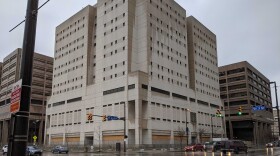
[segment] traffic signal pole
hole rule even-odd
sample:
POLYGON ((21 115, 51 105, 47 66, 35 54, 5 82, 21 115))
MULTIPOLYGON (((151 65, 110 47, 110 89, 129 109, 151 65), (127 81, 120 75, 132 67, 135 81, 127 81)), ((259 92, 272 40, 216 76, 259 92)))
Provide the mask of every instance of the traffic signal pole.
MULTIPOLYGON (((278 101, 277 90, 277 86, 275 80, 274 82, 270 82, 271 85, 273 83, 274 84, 275 92, 276 106, 278 120, 276 121, 278 121, 278 125, 280 125, 280 121, 279 116, 280 118, 279 113, 279 108, 278 101)), ((280 139, 280 126, 278 126, 278 139, 280 139)))
POLYGON ((126 133, 126 105, 124 101, 124 152, 126 152, 126 138, 127 140, 126 133))
POLYGON ((32 74, 33 60, 36 33, 37 17, 38 0, 28 0, 26 13, 26 17, 24 34, 22 51, 21 62, 21 66, 20 77, 22 80, 22 87, 21 92, 20 107, 17 113, 11 115, 10 133, 9 138, 8 152, 8 156, 18 156, 25 155, 28 138, 29 118, 30 95, 31 91, 32 74))

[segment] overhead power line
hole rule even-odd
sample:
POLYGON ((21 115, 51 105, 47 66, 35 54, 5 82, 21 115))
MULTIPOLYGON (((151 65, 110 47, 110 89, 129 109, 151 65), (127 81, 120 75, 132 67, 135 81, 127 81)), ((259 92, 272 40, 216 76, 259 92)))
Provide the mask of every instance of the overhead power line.
MULTIPOLYGON (((50 1, 51 0, 47 0, 46 2, 41 5, 41 6, 36 9, 38 10, 34 10, 33 14, 34 13, 37 13, 39 9, 41 9, 44 5, 50 1)), ((14 27, 8 32, 11 32, 12 31, 20 25, 25 22, 26 19, 25 19, 22 21, 14 27)))

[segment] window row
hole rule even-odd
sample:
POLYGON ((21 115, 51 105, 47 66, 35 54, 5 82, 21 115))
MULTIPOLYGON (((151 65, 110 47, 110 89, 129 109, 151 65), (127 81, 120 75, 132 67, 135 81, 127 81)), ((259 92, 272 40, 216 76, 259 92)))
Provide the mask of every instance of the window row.
POLYGON ((71 54, 71 52, 74 52, 84 47, 84 43, 83 43, 79 45, 78 46, 73 48, 68 51, 67 51, 64 53, 60 55, 56 56, 55 57, 54 59, 56 60, 68 55, 69 54, 71 54))
POLYGON ((203 32, 198 26, 195 25, 193 26, 194 28, 195 29, 201 34, 207 38, 209 40, 215 44, 216 44, 216 40, 211 38, 208 34, 207 36, 207 33, 203 32))
POLYGON ((120 72, 110 75, 103 77, 103 81, 112 80, 110 79, 116 78, 122 76, 123 76, 127 73, 125 71, 121 71, 123 72, 120 72))
POLYGON ((151 102, 150 109, 150 115, 149 115, 151 119, 156 119, 166 121, 172 121, 172 120, 177 122, 181 122, 185 123, 186 121, 187 110, 184 108, 177 107, 164 104, 157 103, 153 102, 151 102))
POLYGON ((109 34, 115 32, 113 31, 117 31, 117 30, 125 27, 126 25, 124 21, 123 23, 118 25, 113 28, 106 30, 105 29, 104 36, 109 35, 109 34))
POLYGON ((60 38, 57 39, 56 42, 57 43, 65 39, 74 34, 78 31, 85 27, 85 24, 82 25, 76 28, 72 31, 71 31, 65 35, 60 38))
MULTIPOLYGON (((107 2, 104 3, 104 7, 106 8, 104 12, 104 14, 106 14, 114 10, 114 8, 117 9, 119 5, 122 5, 120 4, 125 3, 125 0, 122 1, 124 2, 120 3, 116 3, 115 5, 110 5, 111 7, 108 7, 109 5, 107 5, 107 2)), ((113 2, 113 1, 112 0, 112 2, 113 2)))
POLYGON ((57 38, 60 34, 61 36, 63 33, 68 31, 71 30, 72 26, 74 27, 79 26, 80 22, 83 22, 85 19, 85 17, 86 16, 82 17, 68 26, 56 34, 57 38))
POLYGON ((81 56, 76 58, 69 61, 54 68, 56 70, 57 70, 64 67, 65 66, 71 65, 70 64, 78 61, 83 59, 83 55, 81 56))
POLYGON ((55 53, 57 53, 69 47, 77 42, 77 43, 82 40, 84 39, 84 35, 80 37, 65 45, 64 46, 57 49, 56 49, 55 53))
MULTIPOLYGON (((185 17, 182 17, 182 19, 180 19, 180 14, 178 13, 177 15, 177 10, 174 16, 174 13, 167 10, 168 8, 167 6, 167 9, 165 9, 161 6, 158 5, 154 3, 153 4, 151 0, 150 1, 150 2, 152 5, 153 6, 158 9, 162 12, 162 15, 167 15, 165 16, 172 20, 175 19, 173 20, 184 28, 186 28, 185 21, 185 17)), ((167 2, 166 5, 168 6, 167 2)), ((171 9, 171 6, 170 7, 171 9)))
POLYGON ((206 56, 198 52, 197 51, 196 49, 195 52, 196 56, 200 56, 199 57, 206 60, 212 64, 216 66, 217 66, 217 59, 213 60, 206 56))
POLYGON ((171 73, 171 75, 174 75, 178 77, 179 78, 187 80, 188 79, 187 76, 181 73, 175 71, 166 67, 162 66, 159 64, 152 62, 150 62, 150 64, 153 71, 153 67, 154 67, 156 68, 157 66, 157 71, 156 69, 157 73, 159 71, 165 72, 169 74, 171 73))
POLYGON ((125 37, 121 37, 123 38, 118 39, 113 42, 108 43, 104 44, 104 49, 112 47, 114 47, 118 44, 124 42, 126 38, 125 37))
POLYGON ((212 68, 210 68, 206 65, 204 65, 200 63, 199 64, 196 60, 195 63, 195 64, 202 68, 203 69, 207 70, 205 71, 210 71, 210 73, 211 73, 217 76, 218 78, 218 73, 212 70, 210 69, 212 68))
POLYGON ((205 77, 210 79, 216 82, 220 82, 219 81, 218 79, 220 78, 213 77, 213 76, 208 74, 205 72, 201 71, 196 68, 195 71, 197 73, 203 76, 205 76, 205 77))
POLYGON ((106 71, 110 71, 119 67, 124 66, 125 66, 125 61, 122 61, 122 62, 109 66, 108 66, 104 68, 103 69, 104 73, 106 71))
POLYGON ((84 87, 82 86, 84 85, 80 84, 78 85, 74 85, 70 87, 68 87, 64 89, 62 89, 58 91, 53 91, 53 95, 55 95, 63 93, 74 90, 84 87))
MULTIPOLYGON (((169 34, 169 32, 165 31, 162 29, 156 26, 154 26, 151 22, 150 25, 151 29, 152 27, 152 31, 155 30, 155 31, 159 33, 163 36, 166 36, 168 39, 176 41, 173 43, 175 43, 181 46, 186 48, 186 41, 181 41, 181 40, 177 38, 172 35, 169 34)), ((171 33, 173 34, 172 31, 171 33)), ((152 33, 154 32, 152 32, 150 32, 152 33)), ((177 34, 177 31, 176 32, 177 34)))
POLYGON ((56 74, 54 74, 54 78, 62 75, 70 72, 78 69, 83 67, 83 62, 82 64, 75 66, 63 71, 64 72, 60 72, 56 74))
POLYGON ((110 24, 114 24, 113 23, 118 21, 119 20, 124 18, 125 17, 125 13, 123 13, 119 15, 114 17, 114 18, 109 21, 108 20, 105 24, 104 22, 104 28, 110 25, 110 24))
POLYGON ((201 42, 199 43, 203 44, 203 43, 207 45, 211 48, 215 50, 216 50, 216 46, 215 45, 208 42, 207 39, 203 38, 202 36, 197 33, 194 32, 194 36, 198 38, 201 42))
POLYGON ((185 83, 181 82, 176 79, 169 78, 169 77, 158 74, 157 74, 154 72, 150 72, 151 78, 158 78, 156 79, 166 81, 172 84, 177 84, 175 85, 183 87, 184 86, 186 88, 189 86, 185 83))
POLYGON ((83 76, 79 76, 70 80, 65 81, 61 83, 54 84, 53 87, 54 88, 61 86, 63 86, 70 83, 70 84, 76 81, 84 79, 83 78, 83 76))
POLYGON ((126 50, 124 45, 123 47, 121 47, 110 52, 103 55, 104 58, 106 58, 115 54, 119 53, 120 52, 124 52, 126 50))
POLYGON ((81 109, 77 110, 65 112, 60 113, 56 114, 52 114, 51 117, 51 124, 50 122, 51 127, 56 127, 72 125, 81 124, 81 109))
POLYGON ((177 57, 179 59, 175 59, 177 58, 175 57, 170 56, 172 55, 165 54, 165 53, 161 51, 161 52, 158 50, 154 49, 151 47, 150 49, 154 57, 155 56, 159 56, 157 57, 161 56, 161 57, 166 59, 171 62, 173 62, 185 68, 187 67, 187 64, 183 62, 186 62, 186 60, 181 61, 180 59, 179 61, 180 57, 177 57))
MULTIPOLYGON (((158 30, 160 29, 162 34, 163 30, 166 34, 168 34, 167 37, 169 37, 169 35, 167 32, 171 32, 171 34, 173 34, 175 33, 174 38, 177 37, 178 41, 180 39, 184 39, 182 40, 186 41, 186 34, 185 36, 186 30, 187 29, 182 29, 185 30, 185 32, 185 33, 180 33, 180 31, 178 31, 178 28, 174 28, 168 24, 169 22, 169 20, 167 24, 165 21, 166 20, 161 19, 158 17, 156 17, 151 14, 150 15, 151 23, 149 24, 158 30)), ((173 35, 170 35, 170 37, 171 36, 173 35)))
POLYGON ((205 87, 212 90, 216 92, 219 92, 219 89, 212 86, 207 83, 206 83, 196 80, 196 84, 200 85, 201 86, 205 87))
POLYGON ((205 94, 216 98, 220 98, 221 97, 217 94, 215 94, 211 92, 205 91, 204 89, 196 88, 196 91, 202 93, 200 94, 205 94))

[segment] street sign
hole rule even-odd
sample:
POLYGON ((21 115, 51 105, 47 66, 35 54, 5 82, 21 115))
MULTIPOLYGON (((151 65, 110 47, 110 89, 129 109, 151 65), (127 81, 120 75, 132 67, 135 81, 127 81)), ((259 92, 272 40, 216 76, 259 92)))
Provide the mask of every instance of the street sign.
POLYGON ((265 110, 267 108, 265 106, 261 105, 257 106, 253 106, 252 109, 254 111, 258 111, 265 110))
POLYGON ((22 83, 22 79, 21 79, 12 85, 11 98, 10 112, 13 113, 15 113, 19 111, 20 105, 21 91, 22 83))
POLYGON ((113 120, 119 120, 119 117, 115 116, 107 116, 107 119, 108 121, 113 120))

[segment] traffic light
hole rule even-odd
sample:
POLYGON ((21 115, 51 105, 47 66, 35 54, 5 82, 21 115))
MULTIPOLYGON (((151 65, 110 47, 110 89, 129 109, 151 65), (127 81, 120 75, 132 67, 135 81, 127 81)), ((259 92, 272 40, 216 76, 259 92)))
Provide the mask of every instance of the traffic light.
POLYGON ((103 122, 107 120, 107 116, 105 114, 104 116, 103 114, 102 119, 103 122))
POLYGON ((88 113, 87 115, 87 119, 88 121, 92 121, 93 119, 93 114, 92 113, 88 113))
POLYGON ((218 109, 217 108, 216 116, 218 117, 222 117, 221 111, 218 109))
POLYGON ((238 114, 239 116, 242 115, 242 107, 241 105, 238 109, 238 114))

